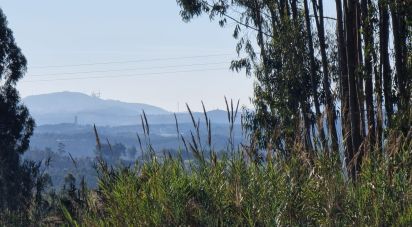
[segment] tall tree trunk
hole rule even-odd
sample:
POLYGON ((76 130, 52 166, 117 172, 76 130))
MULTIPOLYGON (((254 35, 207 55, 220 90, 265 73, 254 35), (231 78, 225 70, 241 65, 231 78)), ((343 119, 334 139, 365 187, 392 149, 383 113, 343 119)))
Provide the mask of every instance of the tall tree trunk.
MULTIPOLYGON (((309 118, 310 112, 311 114, 310 108, 309 101, 308 103, 309 97, 308 90, 304 89, 302 91, 302 96, 299 100, 299 105, 302 116, 304 131, 303 140, 307 151, 312 151, 311 135, 310 137, 311 127, 311 123, 309 118)), ((297 0, 290 0, 290 7, 291 13, 292 26, 301 31, 303 30, 303 26, 300 22, 300 17, 299 19, 297 0)), ((297 42, 299 49, 303 50, 305 46, 305 40, 304 33, 299 33, 296 38, 297 42)), ((299 74, 298 72, 296 76, 301 78, 302 80, 302 84, 307 84, 303 80, 306 79, 304 75, 305 70, 302 67, 299 74)), ((295 59, 300 59, 299 62, 304 62, 304 57, 297 53, 293 53, 297 56, 292 57, 295 59)))
POLYGON ((364 33, 364 58, 365 60, 364 65, 365 71, 364 75, 365 81, 365 96, 366 100, 367 120, 368 136, 369 146, 369 150, 372 151, 375 140, 374 134, 375 132, 375 117, 373 101, 373 88, 372 75, 373 67, 372 69, 374 48, 373 39, 373 34, 372 23, 370 19, 371 17, 368 6, 368 0, 361 0, 362 22, 362 26, 364 33))
POLYGON ((297 0, 291 0, 291 4, 290 2, 292 11, 292 16, 295 20, 298 16, 298 13, 297 0))
MULTIPOLYGON (((305 89, 302 90, 303 94, 299 102, 300 104, 300 108, 302 113, 304 126, 305 130, 304 135, 304 142, 308 151, 311 151, 313 146, 311 140, 310 131, 311 133, 311 122, 309 118, 309 115, 313 112, 310 110, 309 97, 309 91, 305 89)), ((294 26, 299 27, 299 31, 303 31, 303 25, 299 22, 301 21, 299 17, 298 10, 297 0, 291 0, 292 19, 293 19, 294 26)), ((299 33, 303 35, 296 37, 299 40, 298 45, 300 45, 300 49, 304 50, 306 42, 306 38, 304 37, 304 33, 299 33)), ((306 81, 306 76, 302 76, 302 84, 308 84, 304 81, 306 81)), ((298 59, 302 57, 301 61, 304 62, 304 57, 300 56, 296 56, 295 59, 298 59)), ((305 70, 303 69, 301 73, 301 75, 303 75, 305 70)), ((299 55, 299 53, 296 54, 299 55)))
POLYGON ((375 146, 377 151, 381 151, 383 142, 382 138, 383 132, 383 112, 382 107, 383 109, 382 102, 382 97, 383 99, 382 92, 382 66, 379 66, 379 70, 376 70, 375 79, 376 102, 376 123, 375 140, 376 138, 375 146))
MULTIPOLYGON (((346 0, 347 5, 345 10, 346 14, 345 18, 346 24, 346 37, 347 43, 346 47, 347 57, 348 77, 349 93, 349 107, 351 127, 351 135, 353 147, 353 152, 358 152, 361 142, 360 127, 360 121, 359 104, 357 94, 357 89, 356 85, 357 77, 357 69, 358 65, 357 58, 357 53, 356 49, 357 45, 356 36, 358 28, 357 29, 356 14, 356 0, 346 0)), ((357 165, 357 161, 353 161, 354 165, 348 168, 351 175, 355 180, 357 165)), ((352 157, 348 157, 352 160, 354 158, 354 154, 351 154, 352 157)))
POLYGON ((305 19, 307 34, 307 40, 309 48, 310 68, 310 72, 312 93, 314 101, 314 103, 316 118, 318 132, 323 148, 326 149, 328 148, 326 143, 325 134, 323 128, 322 113, 321 115, 319 100, 318 89, 317 91, 318 85, 316 77, 316 70, 315 55, 314 51, 312 31, 310 18, 309 15, 309 11, 308 0, 304 0, 305 19))
POLYGON ((351 130, 349 112, 349 91, 348 78, 347 57, 346 48, 345 33, 344 29, 342 1, 340 0, 336 0, 337 24, 338 49, 339 53, 340 80, 341 86, 341 117, 342 131, 343 139, 345 147, 345 153, 347 165, 353 156, 353 148, 351 134, 351 130))
MULTIPOLYGON (((393 109, 392 96, 392 81, 390 61, 389 54, 389 18, 388 5, 387 0, 379 0, 379 29, 380 57, 381 73, 383 81, 383 88, 385 104, 386 115, 388 120, 387 121, 387 126, 391 128, 392 122, 393 109)), ((383 128, 383 124, 379 127, 383 128)))
MULTIPOLYGON (((405 114, 409 109, 409 95, 410 90, 408 88, 410 83, 408 77, 406 69, 407 61, 407 50, 406 41, 407 35, 405 10, 407 2, 400 0, 392 0, 390 4, 391 13, 393 29, 394 43, 395 57, 396 75, 396 79, 398 91, 398 110, 401 114, 405 114)), ((410 127, 404 125, 403 121, 400 126, 406 134, 410 127)))
POLYGON ((361 124, 361 136, 362 138, 366 136, 366 126, 365 119, 366 121, 365 112, 365 102, 364 83, 363 78, 364 80, 364 73, 362 70, 364 65, 363 60, 363 54, 362 41, 360 29, 361 27, 361 8, 359 3, 357 0, 356 7, 356 13, 357 27, 358 27, 356 35, 357 43, 357 50, 358 56, 357 60, 358 64, 357 90, 357 93, 359 101, 359 105, 361 124))
POLYGON ((311 134, 311 121, 309 117, 310 110, 310 106, 309 101, 306 97, 303 97, 303 100, 300 101, 300 105, 301 105, 303 120, 304 126, 304 133, 303 137, 306 148, 307 151, 310 152, 314 150, 315 148, 312 143, 311 134))
POLYGON ((326 50, 326 45, 324 24, 323 9, 323 0, 318 0, 318 4, 319 10, 316 5, 317 5, 315 0, 313 0, 313 8, 315 16, 318 33, 322 62, 323 72, 323 87, 324 89, 326 102, 325 103, 325 110, 327 115, 329 134, 331 139, 332 147, 332 152, 338 152, 338 145, 336 127, 336 115, 334 103, 330 87, 330 81, 329 68, 326 50), (317 12, 319 12, 319 17, 317 13, 317 12))
POLYGON ((287 6, 287 0, 279 0, 278 4, 279 6, 279 10, 281 19, 282 21, 287 14, 286 13, 287 9, 288 11, 286 4, 287 6))
POLYGON ((379 60, 375 60, 379 62, 378 65, 378 70, 375 76, 376 107, 377 111, 376 116, 376 151, 382 151, 383 137, 384 120, 383 105, 383 99, 385 107, 388 118, 388 124, 389 126, 393 110, 391 92, 391 71, 389 59, 388 45, 389 35, 389 18, 387 0, 378 0, 379 16, 379 60))

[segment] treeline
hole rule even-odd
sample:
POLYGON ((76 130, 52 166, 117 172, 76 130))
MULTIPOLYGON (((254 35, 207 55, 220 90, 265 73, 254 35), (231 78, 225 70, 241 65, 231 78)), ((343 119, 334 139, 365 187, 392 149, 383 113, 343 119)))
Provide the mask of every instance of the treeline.
POLYGON ((325 12, 324 0, 221 0, 217 1, 197 0, 178 0, 183 20, 187 21, 204 13, 212 19, 216 19, 222 27, 229 21, 236 24, 233 35, 238 41, 236 50, 240 57, 232 62, 231 69, 238 71, 245 69, 248 75, 253 75, 255 79, 253 103, 255 109, 246 116, 246 127, 251 130, 252 151, 263 147, 269 154, 278 153, 289 156, 294 141, 302 141, 308 153, 321 150, 330 153, 343 151, 348 172, 354 178, 361 168, 362 158, 366 153, 381 151, 388 131, 394 128, 406 136, 412 124, 411 102, 412 60, 412 4, 406 0, 338 0, 334 1, 336 18, 324 16, 333 12, 325 12), (342 124, 341 131, 337 126, 338 122, 342 124))

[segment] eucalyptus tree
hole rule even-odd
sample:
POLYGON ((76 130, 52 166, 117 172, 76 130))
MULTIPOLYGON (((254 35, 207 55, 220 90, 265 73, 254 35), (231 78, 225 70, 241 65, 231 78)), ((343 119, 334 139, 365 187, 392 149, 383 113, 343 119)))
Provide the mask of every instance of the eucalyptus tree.
POLYGON ((34 166, 29 163, 22 163, 20 156, 29 148, 29 139, 33 132, 34 125, 34 121, 31 117, 27 108, 21 104, 18 92, 16 88, 16 83, 25 75, 27 62, 20 49, 16 44, 11 30, 7 25, 6 17, 0 8, 0 213, 5 209, 13 211, 17 211, 21 209, 26 209, 29 204, 28 199, 31 195, 30 189, 34 187, 32 179, 34 172, 32 172, 34 166))
POLYGON ((278 151, 287 155, 289 146, 301 140, 309 153, 320 148, 327 153, 343 151, 348 172, 354 179, 361 168, 363 155, 367 152, 380 151, 384 141, 385 130, 401 130, 406 135, 412 122, 411 105, 411 33, 412 29, 410 4, 405 0, 335 0, 336 18, 324 17, 324 0, 176 0, 181 7, 181 16, 186 21, 206 13, 212 20, 216 19, 222 27, 230 20, 235 23, 234 36, 238 41, 236 49, 240 57, 232 62, 231 69, 238 71, 245 69, 248 75, 253 75, 255 79, 253 103, 254 111, 247 113, 245 124, 251 133, 252 144, 259 144, 258 148, 278 151), (336 125, 337 120, 342 123, 342 135, 339 139, 336 125), (325 25, 325 20, 331 20, 333 29, 328 30, 325 25), (392 57, 390 50, 390 39, 393 37, 394 52, 392 57), (331 30, 336 35, 330 35, 331 30), (322 142, 317 143, 316 138, 322 142))
POLYGON ((182 8, 181 14, 184 20, 187 21, 206 12, 213 19, 217 19, 222 26, 229 20, 236 21, 236 26, 234 32, 234 36, 238 41, 236 49, 240 57, 243 52, 247 55, 231 62, 231 69, 238 71, 245 69, 248 75, 253 75, 256 79, 253 101, 254 111, 246 115, 246 126, 251 132, 252 139, 260 148, 269 147, 287 155, 288 146, 298 139, 304 143, 307 150, 313 150, 312 134, 316 120, 311 107, 311 101, 317 102, 316 114, 319 123, 321 113, 320 109, 319 84, 320 76, 317 58, 310 59, 311 51, 307 46, 307 35, 304 14, 297 1, 291 1, 290 5, 287 1, 259 0, 248 1, 244 0, 230 1, 199 1, 183 0, 177 2, 182 8))

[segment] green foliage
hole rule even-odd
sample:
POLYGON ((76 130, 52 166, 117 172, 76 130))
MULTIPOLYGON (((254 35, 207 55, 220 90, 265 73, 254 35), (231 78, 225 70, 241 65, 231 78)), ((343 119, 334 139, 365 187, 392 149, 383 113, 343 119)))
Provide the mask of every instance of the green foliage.
POLYGON ((202 11, 202 5, 201 1, 195 0, 177 0, 177 2, 183 9, 180 13, 184 21, 188 21, 194 17, 197 16, 201 15, 202 11))
POLYGON ((37 197, 36 192, 37 189, 42 189, 45 182, 39 171, 39 165, 32 162, 22 162, 20 156, 28 149, 29 143, 29 139, 33 132, 34 125, 34 121, 31 117, 27 108, 20 103, 20 98, 16 86, 17 81, 22 78, 26 70, 26 60, 20 49, 16 44, 13 36, 13 32, 8 28, 6 17, 0 8, 0 216, 4 215, 9 216, 18 223, 23 223, 27 219, 31 212, 31 202, 37 197))
POLYGON ((320 225, 335 226, 347 225, 364 226, 408 225, 412 224, 412 152, 411 140, 395 134, 387 143, 383 154, 375 153, 367 155, 364 160, 361 173, 355 182, 348 180, 343 171, 338 157, 332 156, 316 155, 309 157, 295 145, 295 152, 288 158, 275 158, 258 165, 243 156, 242 151, 230 157, 225 157, 213 163, 196 160, 182 162, 179 158, 175 159, 168 157, 153 157, 151 161, 137 164, 134 168, 111 169, 100 162, 99 187, 95 194, 90 194, 88 206, 81 212, 83 215, 77 221, 83 225, 128 226, 163 226, 167 225, 212 226, 273 226, 320 225))

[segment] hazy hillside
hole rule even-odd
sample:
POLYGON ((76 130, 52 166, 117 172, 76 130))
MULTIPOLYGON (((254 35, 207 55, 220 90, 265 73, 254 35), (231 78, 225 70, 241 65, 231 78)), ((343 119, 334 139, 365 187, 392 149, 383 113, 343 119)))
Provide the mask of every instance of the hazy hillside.
MULTIPOLYGON (((139 116, 144 110, 148 117, 150 124, 175 124, 175 119, 172 113, 158 107, 146 104, 138 103, 128 103, 112 100, 104 100, 97 97, 87 95, 82 93, 72 92, 60 92, 26 97, 22 100, 27 106, 36 121, 37 125, 44 125, 68 123, 74 123, 77 116, 77 123, 85 125, 92 124, 107 126, 134 125, 142 123, 139 116)), ((228 122, 226 111, 218 110, 207 112, 213 123, 223 124, 228 122)), ((188 113, 178 113, 177 116, 179 123, 191 123, 191 118, 188 113)), ((194 113, 195 118, 203 118, 203 113, 194 113)), ((237 120, 240 124, 240 116, 237 120)))
POLYGON ((24 98, 23 101, 29 108, 38 125, 48 124, 73 123, 76 115, 79 123, 86 124, 93 123, 105 125, 109 125, 116 124, 116 125, 127 124, 136 119, 136 116, 144 110, 149 115, 169 114, 166 110, 150 105, 138 103, 128 103, 112 100, 104 100, 97 97, 75 92, 58 92, 60 93, 55 93, 32 96, 24 98))
MULTIPOLYGON (((60 144, 64 144, 64 150, 77 157, 88 156, 94 156, 93 152, 96 146, 95 137, 92 125, 58 124, 60 125, 45 125, 37 127, 30 143, 31 150, 41 150, 49 148, 55 151, 59 149, 60 144)), ((127 148, 132 147, 139 148, 136 132, 143 137, 143 133, 141 125, 130 125, 128 126, 106 127, 97 127, 99 134, 103 141, 109 140, 112 144, 119 143, 124 144, 127 148)), ((182 145, 182 141, 178 139, 175 124, 167 124, 161 125, 160 124, 150 126, 151 140, 156 151, 160 151, 164 149, 177 149, 182 145)), ((212 124, 212 143, 214 148, 218 151, 226 149, 228 140, 229 128, 228 124, 212 124)), ((190 141, 190 131, 194 131, 191 123, 184 123, 179 125, 179 130, 180 134, 190 141)), ((242 140, 241 126, 237 124, 234 128, 234 135, 235 143, 239 144, 242 140)), ((200 132, 202 136, 202 140, 207 138, 207 133, 203 123, 201 123, 200 132)))
MULTIPOLYGON (((167 111, 161 108, 145 104, 135 103, 126 103, 118 101, 106 100, 80 93, 70 92, 62 92, 26 97, 23 101, 28 107, 37 124, 35 131, 30 144, 32 149, 44 149, 48 147, 54 150, 58 149, 59 144, 64 144, 66 151, 71 153, 75 156, 92 156, 95 145, 95 138, 93 130, 93 123, 97 125, 103 139, 108 139, 114 143, 121 143, 129 147, 138 145, 136 133, 142 133, 141 120, 140 116, 144 110, 146 112, 151 131, 152 141, 157 149, 169 149, 179 147, 180 142, 177 138, 176 129, 176 121, 173 113, 167 111), (77 123, 74 122, 77 116, 77 123)), ((213 131, 214 145, 216 149, 225 149, 228 135, 228 117, 226 111, 218 110, 214 110, 207 113, 212 125, 213 131)), ((180 131, 184 135, 189 135, 192 128, 192 118, 188 112, 176 113, 180 131)), ((204 126, 204 113, 193 112, 193 115, 196 121, 200 121, 204 126)), ((237 117, 235 130, 240 136, 240 112, 237 117)), ((202 134, 206 134, 205 129, 201 128, 202 134)), ((238 144, 242 138, 235 138, 238 144)))

